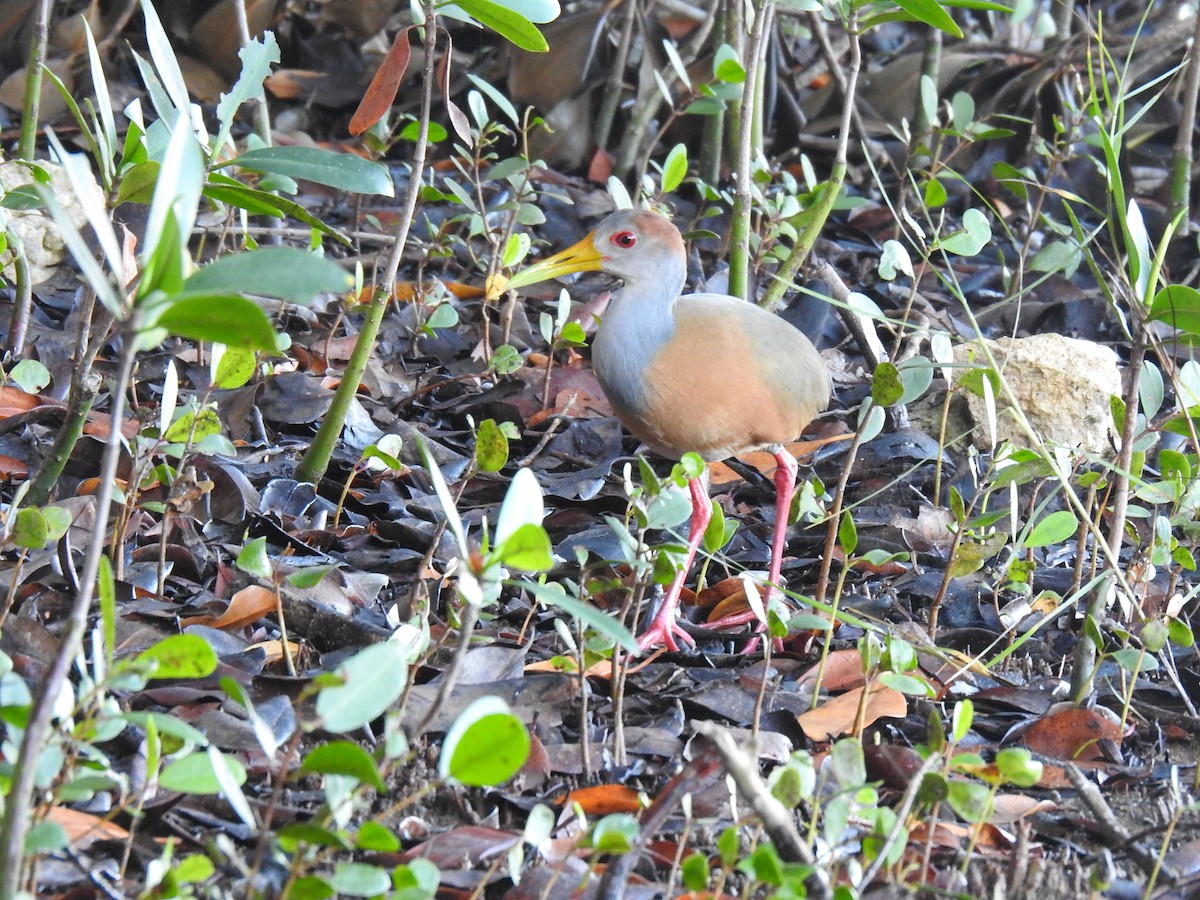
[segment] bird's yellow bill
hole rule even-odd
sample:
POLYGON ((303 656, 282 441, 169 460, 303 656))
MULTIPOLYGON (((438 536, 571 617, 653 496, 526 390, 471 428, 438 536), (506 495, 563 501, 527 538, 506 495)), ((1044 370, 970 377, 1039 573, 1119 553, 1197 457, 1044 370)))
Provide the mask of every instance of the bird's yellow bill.
POLYGON ((592 233, 576 244, 564 250, 518 272, 510 278, 506 279, 500 275, 495 276, 487 283, 487 295, 490 300, 498 297, 504 290, 524 287, 564 275, 577 272, 600 270, 604 256, 596 249, 592 233))

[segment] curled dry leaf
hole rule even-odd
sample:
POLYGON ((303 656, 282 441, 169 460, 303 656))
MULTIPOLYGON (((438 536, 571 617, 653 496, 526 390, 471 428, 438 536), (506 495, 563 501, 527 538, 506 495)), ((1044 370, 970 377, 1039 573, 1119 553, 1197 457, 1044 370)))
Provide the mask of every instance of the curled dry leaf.
POLYGON ((275 592, 258 585, 250 585, 237 592, 231 599, 225 611, 218 616, 203 615, 191 617, 181 620, 181 626, 202 625, 222 629, 239 628, 252 623, 275 611, 277 602, 275 592))

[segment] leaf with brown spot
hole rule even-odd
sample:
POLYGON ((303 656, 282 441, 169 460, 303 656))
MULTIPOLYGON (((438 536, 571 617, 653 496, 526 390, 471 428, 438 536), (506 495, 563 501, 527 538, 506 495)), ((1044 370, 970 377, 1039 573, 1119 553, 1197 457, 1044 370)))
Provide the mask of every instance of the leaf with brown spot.
POLYGON ((1104 755, 1099 745, 1102 740, 1110 740, 1119 744, 1123 736, 1121 726, 1114 713, 1101 707, 1086 709, 1067 706, 1054 709, 1028 725, 1021 733, 1021 742, 1031 750, 1042 755, 1060 759, 1089 761, 1101 759, 1104 755))

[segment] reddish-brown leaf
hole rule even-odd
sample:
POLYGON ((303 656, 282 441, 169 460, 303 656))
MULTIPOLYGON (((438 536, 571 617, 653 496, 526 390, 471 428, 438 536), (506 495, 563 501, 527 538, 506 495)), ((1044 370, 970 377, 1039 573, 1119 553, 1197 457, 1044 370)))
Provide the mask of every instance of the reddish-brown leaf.
POLYGON ((408 26, 398 32, 388 52, 367 89, 349 124, 349 130, 352 135, 358 136, 382 119, 394 102, 404 78, 411 58, 409 31, 414 26, 408 26))

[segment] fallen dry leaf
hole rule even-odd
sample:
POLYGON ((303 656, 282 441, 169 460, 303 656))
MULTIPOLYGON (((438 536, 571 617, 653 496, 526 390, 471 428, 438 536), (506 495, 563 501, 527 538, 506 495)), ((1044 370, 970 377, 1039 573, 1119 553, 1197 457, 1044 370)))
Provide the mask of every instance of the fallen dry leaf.
MULTIPOLYGON (((852 731, 855 725, 864 688, 857 688, 833 698, 815 709, 798 715, 797 720, 805 735, 816 741, 828 741, 852 731)), ((907 700, 902 693, 882 685, 874 685, 870 689, 862 722, 864 728, 881 718, 903 718, 907 712, 907 700)))

